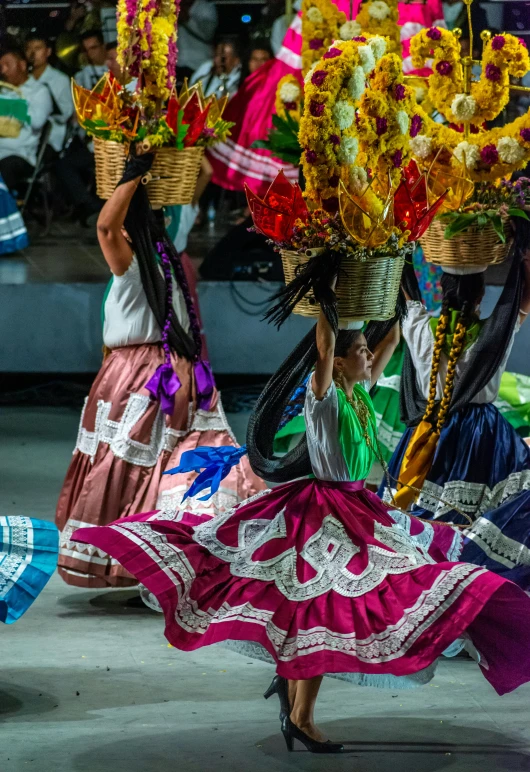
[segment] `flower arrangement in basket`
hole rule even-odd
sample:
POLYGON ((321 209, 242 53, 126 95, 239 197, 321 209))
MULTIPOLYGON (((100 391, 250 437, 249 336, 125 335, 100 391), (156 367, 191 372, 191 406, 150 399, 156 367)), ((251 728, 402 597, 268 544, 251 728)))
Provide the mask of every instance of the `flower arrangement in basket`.
POLYGON ((80 125, 94 141, 94 151, 96 166, 96 180, 98 197, 109 199, 123 174, 130 142, 136 140, 138 128, 139 112, 133 101, 133 96, 119 84, 112 74, 105 74, 91 91, 83 88, 72 81, 72 92, 75 109, 80 125))
POLYGON ((27 100, 23 99, 19 89, 6 82, 0 81, 0 137, 10 138, 14 138, 18 137, 23 126, 30 123, 27 100))
POLYGON ((432 205, 429 200, 425 173, 420 172, 415 164, 410 165, 410 138, 416 106, 412 89, 405 85, 399 56, 386 53, 386 39, 379 37, 336 42, 327 50, 305 83, 304 106, 299 133, 305 189, 304 195, 298 186, 292 186, 281 173, 262 200, 247 189, 247 196, 256 229, 271 239, 282 255, 287 285, 278 304, 268 315, 280 325, 292 310, 303 315, 316 316, 319 312, 318 286, 326 286, 327 279, 339 272, 336 291, 340 318, 347 321, 391 319, 394 315, 405 255, 411 251, 410 241, 420 237, 443 202, 445 193, 432 205))
MULTIPOLYGON (((422 67, 428 59, 434 58, 433 73, 428 79, 429 99, 450 124, 445 125, 432 121, 419 106, 417 112, 417 131, 411 142, 412 153, 421 168, 428 171, 429 187, 435 197, 443 187, 449 189, 443 208, 421 241, 428 261, 443 265, 486 265, 503 261, 509 252, 511 239, 510 217, 527 217, 517 187, 506 185, 513 173, 525 167, 530 160, 530 111, 509 124, 489 130, 485 123, 497 117, 508 103, 511 89, 526 89, 511 85, 511 78, 520 78, 530 70, 530 59, 524 42, 511 34, 493 35, 483 30, 481 37, 483 43, 482 72, 479 80, 472 81, 472 68, 477 62, 460 54, 460 29, 452 32, 432 27, 417 34, 411 41, 411 53, 415 67, 422 67)), ((466 0, 469 15, 472 0, 466 0)))

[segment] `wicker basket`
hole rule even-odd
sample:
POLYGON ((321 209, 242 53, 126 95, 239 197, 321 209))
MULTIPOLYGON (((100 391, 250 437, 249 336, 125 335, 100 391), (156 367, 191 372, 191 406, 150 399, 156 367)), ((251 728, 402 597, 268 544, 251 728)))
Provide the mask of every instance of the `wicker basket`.
MULTIPOLYGON (((339 319, 345 321, 363 321, 367 320, 382 321, 390 319, 394 316, 404 262, 404 257, 389 257, 373 256, 362 262, 346 255, 341 262, 341 271, 336 288, 339 319)), ((311 258, 284 249, 281 254, 286 284, 295 278, 297 267, 307 262, 311 258)), ((319 317, 320 307, 313 295, 307 295, 295 306, 294 313, 305 317, 319 317)))
POLYGON ((96 174, 97 195, 103 199, 109 199, 120 181, 124 172, 128 150, 128 145, 112 141, 94 138, 94 150, 96 174))
POLYGON ((174 205, 183 205, 190 204, 193 200, 204 151, 203 147, 194 147, 181 150, 174 148, 161 148, 157 150, 151 170, 142 180, 147 186, 147 190, 151 204, 155 207, 174 205))
POLYGON ((489 225, 482 229, 474 226, 450 239, 444 239, 444 233, 446 225, 443 220, 435 219, 431 224, 420 241, 426 260, 433 264, 450 267, 465 266, 480 266, 497 264, 501 263, 507 258, 512 242, 508 218, 503 218, 504 230, 506 238, 506 243, 501 242, 493 227, 489 225))

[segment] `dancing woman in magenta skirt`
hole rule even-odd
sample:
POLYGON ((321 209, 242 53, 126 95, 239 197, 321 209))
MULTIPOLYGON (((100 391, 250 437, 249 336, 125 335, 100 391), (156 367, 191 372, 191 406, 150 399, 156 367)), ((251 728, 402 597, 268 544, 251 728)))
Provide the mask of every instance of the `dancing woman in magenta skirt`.
MULTIPOLYGON (((462 546, 461 533, 450 525, 422 522, 388 506, 363 486, 376 452, 375 418, 368 390, 384 367, 398 341, 394 326, 371 354, 361 330, 336 331, 322 312, 315 329, 303 340, 271 380, 257 405, 249 427, 249 455, 254 471, 274 481, 291 480, 236 507, 233 511, 208 521, 192 515, 171 523, 155 512, 128 518, 108 527, 77 530, 74 537, 112 555, 156 596, 165 613, 165 637, 177 648, 190 651, 221 641, 275 664, 277 675, 265 696, 278 692, 281 702, 281 728, 290 751, 296 738, 314 753, 338 753, 343 747, 326 739, 314 723, 314 706, 324 674, 362 685, 396 687, 424 684, 432 678, 436 660, 456 639, 463 638, 480 653, 482 672, 500 695, 530 680, 530 600, 517 586, 480 567, 458 562, 462 546), (307 389, 305 408, 307 434, 298 446, 281 459, 272 455, 274 435, 292 391, 314 367, 307 389)), ((215 485, 231 463, 226 453, 216 477, 214 465, 204 461, 205 475, 215 485)))

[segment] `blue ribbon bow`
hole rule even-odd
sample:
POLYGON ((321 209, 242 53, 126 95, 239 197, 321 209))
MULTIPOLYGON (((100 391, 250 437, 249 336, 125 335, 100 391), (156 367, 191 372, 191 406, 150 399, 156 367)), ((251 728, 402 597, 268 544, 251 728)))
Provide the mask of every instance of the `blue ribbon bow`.
POLYGON ((196 449, 184 452, 181 457, 179 466, 165 472, 164 474, 174 474, 194 472, 200 473, 183 497, 182 501, 189 497, 194 496, 204 490, 210 488, 210 492, 198 500, 205 501, 217 492, 221 482, 229 473, 232 467, 236 466, 247 451, 246 446, 239 447, 229 446, 211 447, 203 446, 196 449))

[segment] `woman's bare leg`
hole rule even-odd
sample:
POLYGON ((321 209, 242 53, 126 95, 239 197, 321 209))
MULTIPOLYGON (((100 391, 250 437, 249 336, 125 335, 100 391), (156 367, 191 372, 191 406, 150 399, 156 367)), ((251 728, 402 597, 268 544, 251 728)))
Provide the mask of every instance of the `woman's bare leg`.
POLYGON ((290 720, 300 729, 313 739, 322 742, 326 741, 327 739, 314 724, 314 708, 322 680, 322 675, 308 680, 299 680, 295 682, 289 682, 290 692, 291 695, 291 683, 295 683, 296 687, 294 690, 295 697, 290 716, 290 720))
POLYGON ((296 700, 296 695, 298 680, 288 680, 288 697, 290 709, 292 710, 296 700))

